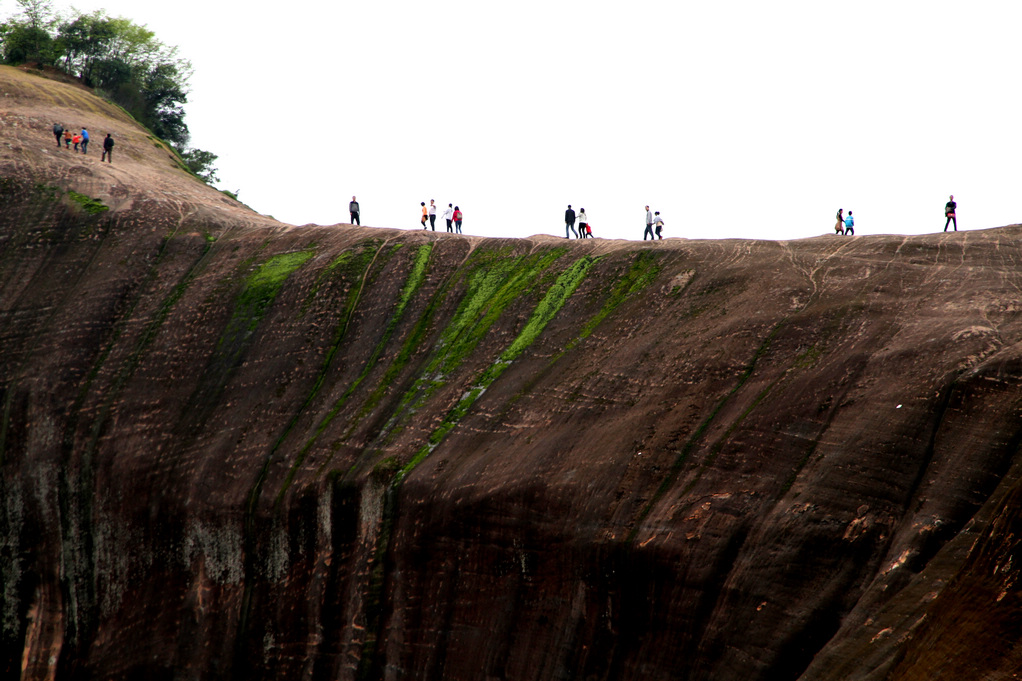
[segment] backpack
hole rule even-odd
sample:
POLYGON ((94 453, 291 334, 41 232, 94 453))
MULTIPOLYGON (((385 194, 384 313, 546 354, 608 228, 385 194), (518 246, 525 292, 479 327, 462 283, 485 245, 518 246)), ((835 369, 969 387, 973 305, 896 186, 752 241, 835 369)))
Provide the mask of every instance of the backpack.
POLYGON ((59 135, 63 133, 63 129, 61 125, 59 124, 54 124, 53 129, 53 131, 55 135, 59 135))

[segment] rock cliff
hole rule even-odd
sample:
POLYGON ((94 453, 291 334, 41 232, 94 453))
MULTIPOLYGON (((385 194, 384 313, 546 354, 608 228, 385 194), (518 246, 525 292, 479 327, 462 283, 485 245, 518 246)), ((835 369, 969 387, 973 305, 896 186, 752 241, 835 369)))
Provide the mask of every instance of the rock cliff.
POLYGON ((117 110, 80 89, 3 67, 0 74, 0 665, 4 679, 686 679, 690 680, 1009 679, 1022 672, 1020 587, 1022 388, 1022 227, 926 236, 822 237, 791 242, 725 240, 638 242, 493 239, 344 225, 294 227, 258 215, 186 174, 165 147, 117 110), (57 148, 49 129, 56 120, 90 129, 117 138, 113 165, 57 148))

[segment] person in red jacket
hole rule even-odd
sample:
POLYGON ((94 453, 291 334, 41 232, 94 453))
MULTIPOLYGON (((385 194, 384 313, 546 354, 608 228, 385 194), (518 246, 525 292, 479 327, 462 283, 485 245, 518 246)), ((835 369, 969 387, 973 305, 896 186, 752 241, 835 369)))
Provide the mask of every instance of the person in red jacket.
POLYGON ((462 232, 462 225, 463 215, 458 206, 454 206, 454 211, 453 218, 455 223, 456 229, 456 233, 461 234, 462 232))

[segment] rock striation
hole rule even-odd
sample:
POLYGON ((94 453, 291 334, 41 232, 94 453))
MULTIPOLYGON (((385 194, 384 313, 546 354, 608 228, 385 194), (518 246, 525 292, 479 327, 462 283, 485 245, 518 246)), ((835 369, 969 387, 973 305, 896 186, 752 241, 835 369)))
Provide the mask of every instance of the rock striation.
POLYGON ((118 111, 78 88, 3 67, 0 76, 0 667, 3 679, 553 679, 822 680, 1010 679, 1022 672, 1020 587, 1022 388, 1022 227, 922 236, 822 237, 789 242, 720 240, 645 243, 485 238, 343 225, 294 227, 260 216, 188 175, 165 147, 118 111), (116 135, 114 165, 52 147, 55 119, 116 135))

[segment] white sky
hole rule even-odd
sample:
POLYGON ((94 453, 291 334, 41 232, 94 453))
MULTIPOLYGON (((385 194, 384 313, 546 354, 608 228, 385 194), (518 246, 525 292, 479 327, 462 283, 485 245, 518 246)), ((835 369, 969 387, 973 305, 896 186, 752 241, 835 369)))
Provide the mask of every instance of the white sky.
MULTIPOLYGON (((1018 28, 1022 23, 1022 2, 868 0, 853 2, 735 0, 590 2, 555 0, 500 3, 472 0, 248 3, 178 0, 172 5, 134 0, 76 0, 79 11, 101 8, 147 26, 165 43, 178 46, 196 69, 186 110, 193 146, 217 153, 221 185, 258 211, 292 224, 348 222, 347 204, 354 193, 362 206, 362 225, 417 228, 421 201, 461 205, 467 234, 495 236, 564 235, 563 209, 586 207, 595 236, 642 239, 645 203, 665 217, 665 237, 791 239, 831 233, 837 207, 854 210, 857 234, 930 232, 943 230, 943 206, 952 192, 958 202, 959 227, 968 230, 1021 222, 1018 28)), ((0 15, 13 14, 14 0, 0 0, 0 15)))

